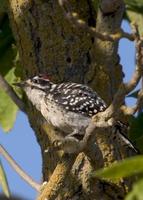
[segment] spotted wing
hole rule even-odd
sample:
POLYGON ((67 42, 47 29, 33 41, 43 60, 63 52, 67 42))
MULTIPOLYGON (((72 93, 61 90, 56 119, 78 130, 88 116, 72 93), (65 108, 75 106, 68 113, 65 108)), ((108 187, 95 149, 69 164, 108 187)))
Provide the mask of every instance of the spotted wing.
POLYGON ((75 83, 64 83, 57 85, 57 86, 53 92, 53 97, 54 101, 60 105, 65 109, 68 111, 72 111, 78 113, 80 113, 86 116, 92 116, 98 112, 104 111, 106 109, 106 105, 104 101, 100 98, 96 92, 95 92, 90 88, 88 86, 75 83))

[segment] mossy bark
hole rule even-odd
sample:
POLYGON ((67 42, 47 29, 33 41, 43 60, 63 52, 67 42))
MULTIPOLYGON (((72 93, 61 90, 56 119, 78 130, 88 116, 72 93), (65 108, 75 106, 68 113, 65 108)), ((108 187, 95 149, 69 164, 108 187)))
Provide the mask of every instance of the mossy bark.
MULTIPOLYGON (((118 41, 114 42, 102 41, 90 35, 86 30, 73 26, 68 19, 64 17, 62 8, 59 5, 57 0, 9 0, 8 4, 9 16, 11 24, 19 52, 23 72, 22 77, 23 79, 38 73, 48 73, 51 78, 54 82, 72 81, 87 84, 97 91, 109 105, 122 79, 123 75, 121 67, 119 63, 118 48, 118 41)), ((89 161, 85 155, 82 152, 77 158, 70 176, 57 199, 93 199, 100 200, 123 199, 128 187, 128 183, 119 182, 118 184, 112 184, 97 180, 89 180, 88 176, 92 168, 89 161)), ((106 12, 106 10, 102 4, 105 0, 100 2, 102 3, 96 14, 92 1, 86 0, 69 0, 73 12, 77 12, 82 19, 87 22, 89 26, 96 26, 96 29, 101 32, 112 33, 120 27, 124 10, 124 3, 120 0, 117 5, 113 6, 112 10, 106 12)), ((41 152, 43 161, 43 181, 48 180, 52 173, 61 155, 59 152, 52 152, 44 153, 45 148, 52 143, 53 138, 55 134, 53 127, 49 126, 43 127, 40 113, 36 111, 31 104, 27 101, 27 111, 30 124, 34 130, 39 144, 41 148, 41 152)), ((105 134, 99 134, 97 137, 97 142, 102 153, 102 157, 95 158, 95 169, 102 165, 106 166, 115 161, 127 156, 128 152, 120 152, 120 147, 113 139, 110 133, 105 134)))

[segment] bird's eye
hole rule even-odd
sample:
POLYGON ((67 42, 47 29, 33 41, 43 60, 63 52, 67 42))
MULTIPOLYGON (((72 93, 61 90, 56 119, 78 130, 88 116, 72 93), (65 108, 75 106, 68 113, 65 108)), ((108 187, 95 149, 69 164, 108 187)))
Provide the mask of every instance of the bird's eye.
POLYGON ((32 83, 36 83, 40 82, 36 79, 31 80, 34 82, 32 83))

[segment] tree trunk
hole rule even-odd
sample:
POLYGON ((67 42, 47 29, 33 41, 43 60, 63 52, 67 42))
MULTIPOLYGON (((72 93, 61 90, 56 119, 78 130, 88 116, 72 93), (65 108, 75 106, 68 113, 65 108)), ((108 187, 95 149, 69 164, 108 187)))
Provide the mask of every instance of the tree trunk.
MULTIPOLYGON (((73 26, 72 22, 65 16, 57 0, 9 0, 8 5, 11 24, 19 52, 23 72, 22 77, 24 79, 38 73, 48 73, 54 82, 72 81, 87 84, 97 91, 109 105, 122 79, 122 70, 119 63, 118 48, 118 41, 114 42, 104 41, 96 38, 88 33, 86 29, 82 29, 77 26, 73 26)), ((97 143, 101 152, 101 156, 95 154, 95 162, 91 165, 88 158, 84 153, 80 153, 76 159, 72 170, 62 189, 59 193, 57 199, 68 199, 72 200, 77 199, 93 199, 100 200, 123 199, 129 187, 129 182, 122 181, 116 184, 108 183, 104 181, 96 180, 90 180, 89 175, 93 167, 96 169, 102 166, 107 166, 114 161, 121 159, 128 156, 128 152, 123 150, 112 137, 111 133, 103 134, 97 134, 97 143)), ((79 1, 69 0, 70 6, 72 12, 77 12, 80 18, 84 20, 89 26, 96 26, 96 31, 103 32, 110 34, 120 28, 121 23, 124 10, 124 4, 122 0, 102 0, 97 12, 94 9, 93 1, 87 0, 77 0, 79 1)), ((48 181, 61 156, 62 152, 49 151, 46 155, 44 151, 52 142, 55 137, 55 129, 47 124, 46 129, 42 124, 42 117, 38 111, 27 101, 27 109, 30 126, 34 129, 37 140, 41 148, 41 152, 43 161, 43 181, 48 181)))

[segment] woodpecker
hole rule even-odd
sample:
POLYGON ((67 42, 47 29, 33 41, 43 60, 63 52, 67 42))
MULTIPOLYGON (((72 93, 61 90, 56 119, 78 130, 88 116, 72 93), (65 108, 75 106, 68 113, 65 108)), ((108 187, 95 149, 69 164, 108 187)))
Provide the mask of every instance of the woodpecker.
MULTIPOLYGON (((99 112, 103 112, 107 108, 106 103, 102 100, 98 94, 89 87, 85 85, 76 83, 69 82, 65 83, 55 84, 49 80, 46 75, 39 75, 28 79, 20 83, 18 83, 15 85, 22 87, 26 94, 28 98, 36 108, 36 109, 40 111, 47 123, 52 124, 56 128, 66 134, 66 138, 72 138, 77 141, 81 136, 83 137, 85 133, 87 127, 91 121, 93 115, 97 114, 99 112)), ((136 149, 128 139, 125 135, 123 135, 122 131, 118 131, 120 135, 121 139, 127 145, 136 151, 136 149)), ((121 123, 117 123, 118 129, 121 129, 121 123)))

